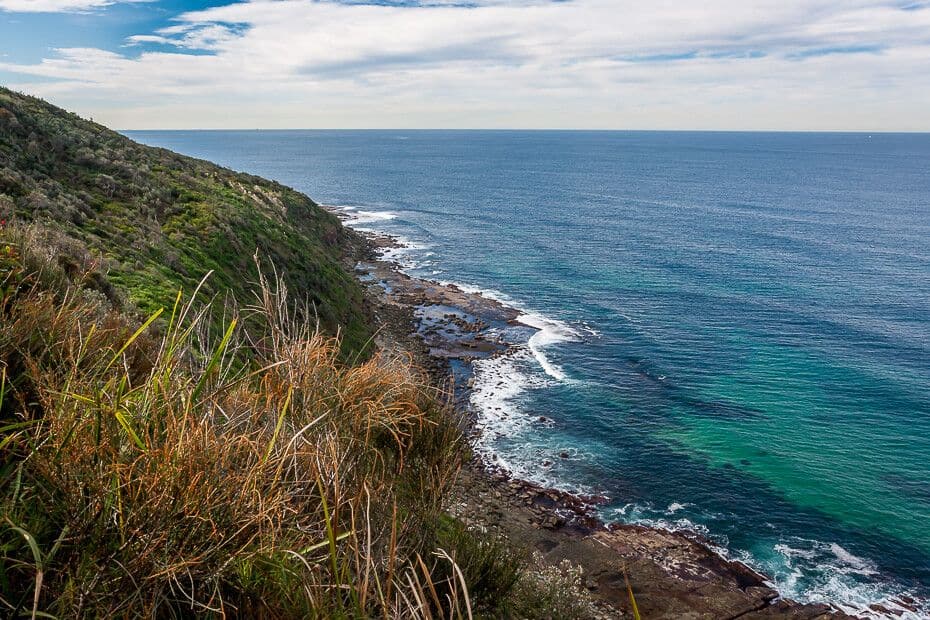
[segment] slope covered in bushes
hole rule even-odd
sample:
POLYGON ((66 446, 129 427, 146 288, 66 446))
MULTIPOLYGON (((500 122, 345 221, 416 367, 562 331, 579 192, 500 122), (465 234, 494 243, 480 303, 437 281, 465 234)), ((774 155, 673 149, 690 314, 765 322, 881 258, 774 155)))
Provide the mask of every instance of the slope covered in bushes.
POLYGON ((322 324, 331 334, 340 328, 347 350, 363 348, 369 337, 361 288, 344 266, 357 240, 334 217, 300 193, 276 183, 164 150, 141 145, 115 132, 37 99, 0 88, 0 220, 34 221, 82 244, 103 263, 98 268, 115 287, 112 292, 124 291, 143 313, 152 313, 182 286, 189 291, 207 271, 214 271, 203 292, 222 296, 230 293, 241 302, 247 300, 250 280, 255 278, 253 256, 256 252, 281 269, 291 289, 313 302, 322 324))
POLYGON ((443 497, 460 461, 460 434, 437 394, 405 361, 375 356, 358 366, 338 362, 338 342, 294 318, 282 281, 259 281, 254 305, 225 308, 227 331, 210 337, 210 306, 178 294, 164 311, 161 330, 150 319, 141 325, 119 312, 99 289, 100 276, 91 260, 66 272, 35 227, 0 230, 0 482, 3 524, 0 528, 0 615, 50 614, 56 617, 175 617, 192 613, 268 617, 422 616, 430 613, 453 614, 466 603, 466 576, 457 576, 451 558, 457 546, 441 513, 443 497), (251 322, 248 334, 239 327, 243 320, 251 322))
POLYGON ((579 617, 559 582, 542 582, 525 569, 525 558, 507 543, 467 529, 444 510, 467 447, 447 396, 407 360, 365 349, 369 338, 361 289, 344 266, 357 240, 310 200, 281 185, 138 144, 35 99, 0 90, 0 617, 102 618, 107 617, 376 618, 579 617))

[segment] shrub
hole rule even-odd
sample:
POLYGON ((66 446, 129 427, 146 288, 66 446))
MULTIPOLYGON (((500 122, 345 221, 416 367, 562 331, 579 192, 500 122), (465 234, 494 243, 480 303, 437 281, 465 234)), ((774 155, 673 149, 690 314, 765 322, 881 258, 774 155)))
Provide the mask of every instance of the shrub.
POLYGON ((442 499, 458 467, 462 439, 442 397, 406 360, 376 356, 355 367, 339 362, 339 343, 304 320, 311 312, 294 312, 280 279, 260 280, 254 305, 217 307, 183 296, 139 326, 86 283, 91 264, 65 270, 36 247, 14 244, 7 230, 0 248, 11 248, 2 261, 5 286, 0 306, 0 449, 3 514, 0 529, 0 607, 4 615, 45 613, 60 617, 227 615, 243 617, 417 617, 469 615, 468 575, 452 562, 464 553, 439 549, 442 499), (210 312, 225 313, 225 331, 213 332, 210 312))

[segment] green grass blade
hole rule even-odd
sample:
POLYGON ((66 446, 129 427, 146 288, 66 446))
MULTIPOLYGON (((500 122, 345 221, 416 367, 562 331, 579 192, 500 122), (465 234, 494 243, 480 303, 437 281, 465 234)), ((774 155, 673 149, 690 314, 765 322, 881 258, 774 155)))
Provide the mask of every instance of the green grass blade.
POLYGON ((233 319, 205 369, 191 397, 191 402, 196 401, 206 384, 207 380, 219 362, 231 338, 238 321, 237 319, 233 319))
POLYGON ((114 413, 118 422, 134 442, 141 450, 145 451, 146 447, 139 437, 132 428, 128 420, 121 411, 117 410, 114 413))
POLYGON ((26 541, 33 556, 35 565, 38 571, 43 571, 43 559, 37 543, 34 537, 26 530, 17 526, 7 518, 7 521, 12 529, 21 535, 26 541))
POLYGON ((165 308, 160 308, 131 336, 116 354, 115 354, 106 367, 107 370, 112 366, 136 339, 161 315, 165 308))
POLYGON ((39 424, 40 420, 33 420, 11 424, 0 427, 0 436, 6 435, 0 440, 0 450, 3 449, 20 434, 14 431, 22 430, 30 426, 39 424))
POLYGON ((333 579, 336 579, 338 574, 337 538, 330 515, 329 508, 322 482, 318 476, 317 481, 318 489, 320 493, 321 505, 323 512, 327 535, 331 565, 333 579))
POLYGON ((60 534, 49 553, 47 554, 45 559, 47 563, 51 561, 54 557, 69 532, 70 529, 68 525, 65 525, 62 530, 60 534))
POLYGON ((263 464, 267 462, 271 454, 283 423, 290 404, 293 392, 293 388, 292 386, 288 388, 288 392, 284 403, 278 416, 275 428, 262 462, 263 464))
POLYGON ((0 426, 0 434, 4 434, 9 432, 22 429, 39 423, 41 420, 31 420, 27 421, 15 423, 2 426, 0 426))
POLYGON ((159 355, 159 359, 171 358, 175 350, 177 339, 177 335, 180 330, 179 318, 178 313, 183 295, 183 289, 179 289, 175 299, 171 314, 161 345, 159 355))
MULTIPOLYGON (((321 549, 330 545, 330 541, 327 537, 327 540, 312 545, 301 551, 301 555, 305 555, 314 551, 321 549)), ((336 536, 335 541, 340 542, 351 536, 352 532, 348 531, 336 536)))

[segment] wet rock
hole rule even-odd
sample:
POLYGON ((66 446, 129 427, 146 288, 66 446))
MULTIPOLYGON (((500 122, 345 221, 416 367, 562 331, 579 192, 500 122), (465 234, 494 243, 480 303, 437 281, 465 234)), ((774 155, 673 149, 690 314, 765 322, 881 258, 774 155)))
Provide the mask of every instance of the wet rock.
POLYGON ((902 607, 910 611, 916 612, 918 611, 917 602, 916 600, 906 595, 900 595, 895 601, 902 607))
MULTIPOLYGON (((772 600, 773 591, 766 587, 763 578, 714 554, 707 546, 684 535, 637 526, 606 525, 598 520, 595 507, 607 498, 575 496, 512 479, 500 468, 498 455, 493 454, 489 464, 476 464, 460 481, 463 503, 450 509, 468 523, 495 530, 517 545, 542 551, 553 566, 565 560, 592 576, 580 582, 605 607, 604 618, 631 617, 623 571, 629 575, 643 618, 657 619, 688 618, 800 619, 842 618, 824 606, 804 606, 781 599, 772 600)), ((418 364, 432 368, 438 381, 447 380, 451 361, 503 353, 510 346, 499 332, 481 333, 490 325, 519 325, 516 311, 484 297, 465 293, 458 288, 410 278, 385 261, 375 260, 366 266, 368 275, 385 283, 385 289, 372 288, 377 319, 384 330, 377 343, 394 351, 412 353, 418 364), (414 315, 416 307, 430 307, 429 314, 414 315), (468 334, 474 334, 467 344, 459 341, 468 334), (445 308, 454 308, 457 312, 444 312, 445 308), (427 315, 436 320, 423 321, 427 315)), ((552 467, 554 456, 539 455, 544 467, 552 467)), ((397 241, 382 237, 382 247, 397 247, 397 241)), ((555 422, 544 416, 533 417, 540 424, 551 425, 555 422)), ((569 450, 562 450, 557 458, 571 459, 569 450)), ((499 388, 507 385, 503 377, 497 377, 499 388)), ((473 376, 465 384, 474 388, 473 376)))
POLYGON ((542 518, 541 522, 542 526, 548 529, 557 529, 562 527, 566 523, 564 519, 555 515, 549 514, 542 518))

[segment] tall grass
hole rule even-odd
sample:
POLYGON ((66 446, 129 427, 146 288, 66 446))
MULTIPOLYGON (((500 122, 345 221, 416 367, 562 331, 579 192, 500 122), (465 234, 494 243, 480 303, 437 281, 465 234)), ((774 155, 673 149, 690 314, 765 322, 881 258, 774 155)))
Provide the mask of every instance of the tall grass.
POLYGON ((0 584, 0 615, 35 617, 185 617, 199 614, 240 617, 471 617, 480 604, 468 591, 470 581, 455 558, 459 555, 442 514, 442 502, 460 464, 463 440, 445 399, 407 360, 378 356, 352 367, 339 363, 339 341, 317 330, 308 307, 290 301, 279 277, 260 278, 251 305, 200 301, 197 291, 179 296, 146 320, 134 320, 97 288, 101 277, 87 260, 67 274, 54 248, 46 252, 25 230, 0 234, 0 584), (224 331, 210 331, 217 313, 225 313, 224 331))

